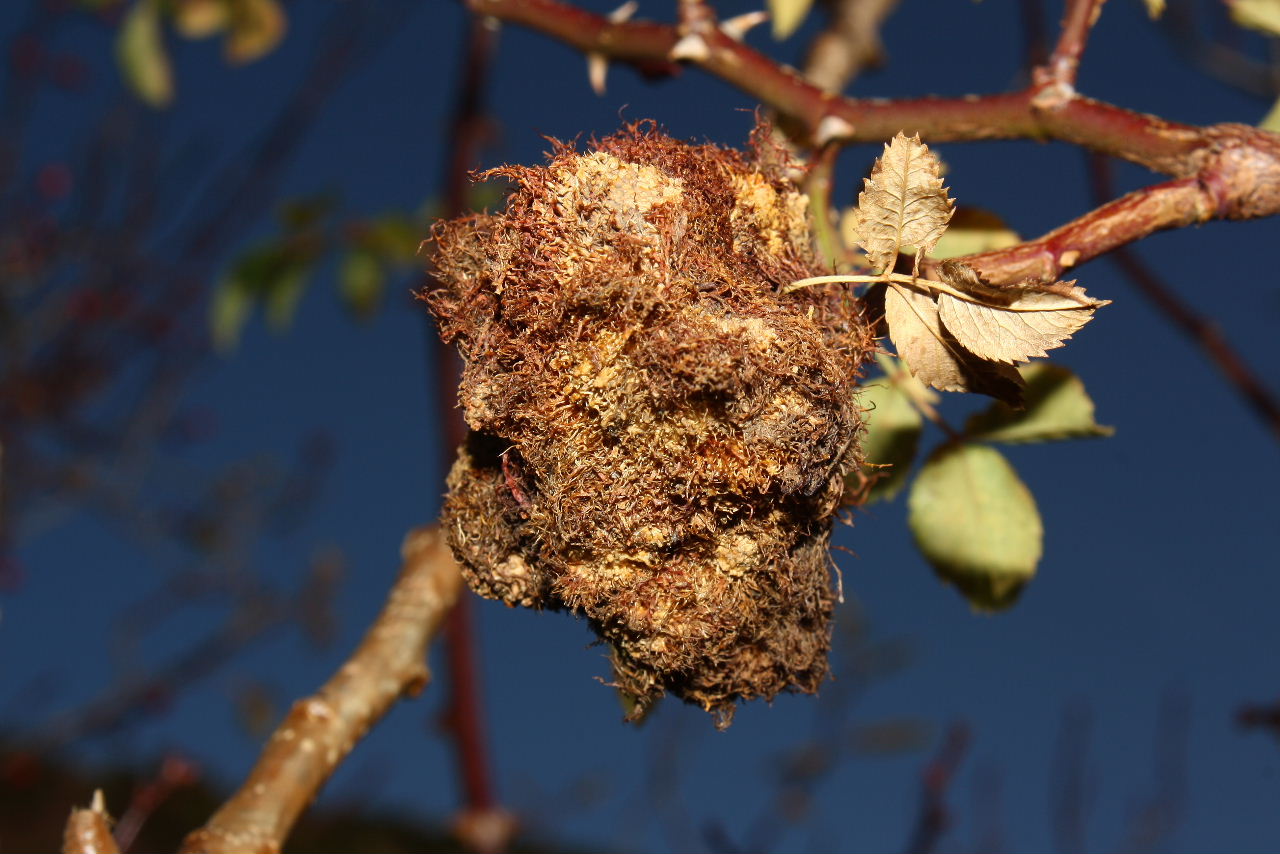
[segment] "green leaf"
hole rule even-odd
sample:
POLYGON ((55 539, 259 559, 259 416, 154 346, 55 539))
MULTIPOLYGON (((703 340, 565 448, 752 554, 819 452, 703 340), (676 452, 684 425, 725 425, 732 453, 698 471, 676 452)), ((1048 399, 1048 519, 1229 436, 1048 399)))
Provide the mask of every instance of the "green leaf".
POLYGON ((384 292, 385 272, 377 257, 366 251, 354 250, 347 254, 343 260, 339 273, 339 284, 341 296, 348 309, 360 319, 364 320, 374 316, 379 306, 384 292))
POLYGON ((160 7, 156 0, 137 0, 126 13, 116 39, 116 57, 123 77, 127 84, 141 100, 153 107, 164 107, 173 101, 174 85, 171 64, 164 44, 160 15, 160 7))
POLYGON ((1019 235, 1008 227, 998 215, 982 209, 958 207, 953 214, 945 231, 929 257, 936 259, 945 259, 1010 247, 1022 241, 1019 235))
MULTIPOLYGON (((872 483, 865 499, 866 505, 880 500, 892 500, 905 486, 911 464, 916 454, 923 425, 922 417, 900 385, 887 377, 878 377, 865 383, 860 394, 860 403, 867 411, 862 414, 867 426, 862 445, 865 461, 863 470, 849 474, 850 487, 857 489, 869 479, 872 483)), ((901 372, 902 381, 913 381, 907 373, 901 372)))
POLYGON ((231 271, 217 286, 211 308, 211 332, 215 348, 223 352, 233 350, 237 345, 242 331, 256 305, 262 305, 267 323, 276 331, 288 329, 305 289, 315 261, 314 246, 294 243, 273 243, 248 252, 233 265, 231 271))
POLYGON ((1094 403, 1087 393, 1081 380, 1066 368, 1044 362, 1022 366, 1019 370, 1025 382, 1025 409, 1019 411, 1003 403, 997 403, 968 419, 965 431, 970 438, 1010 444, 1112 436, 1114 428, 1097 424, 1094 414, 1094 403))
POLYGON ((767 8, 773 23, 773 34, 776 39, 781 40, 787 38, 800 27, 807 15, 812 4, 812 0, 768 0, 767 8))
POLYGON ((278 220, 285 230, 293 232, 302 231, 317 227, 338 207, 338 198, 334 193, 322 192, 287 200, 280 205, 276 215, 278 220))
POLYGON ((361 248, 390 264, 402 266, 415 262, 426 228, 403 214, 389 213, 366 221, 360 226, 356 242, 361 248))
POLYGON ((909 497, 909 524, 918 547, 942 579, 956 586, 976 609, 993 612, 1010 606, 1033 575, 1042 553, 1043 527, 1033 496, 1001 453, 988 446, 964 443, 943 446, 930 457, 916 478, 909 497))
POLYGON ((230 0, 229 31, 225 46, 227 61, 235 65, 251 63, 271 52, 283 39, 287 26, 287 16, 277 0, 230 0))
POLYGON ((1257 30, 1271 36, 1280 35, 1280 0, 1232 0, 1229 4, 1231 17, 1239 25, 1257 30))
POLYGON ((274 332, 286 332, 291 325, 302 296, 305 291, 310 271, 309 265, 297 264, 285 268, 269 286, 263 296, 265 320, 274 332))
POLYGON ((172 8, 172 17, 175 29, 182 36, 189 39, 203 39, 217 34, 226 28, 230 19, 230 11, 229 0, 178 0, 172 8))
POLYGON ((1268 113, 1258 125, 1261 129, 1273 132, 1280 132, 1280 100, 1277 100, 1268 113))
POLYGON ((218 283, 213 293, 210 311, 210 332, 214 348, 218 353, 228 354, 237 348, 242 332, 252 313, 254 299, 252 295, 232 277, 226 277, 218 283))

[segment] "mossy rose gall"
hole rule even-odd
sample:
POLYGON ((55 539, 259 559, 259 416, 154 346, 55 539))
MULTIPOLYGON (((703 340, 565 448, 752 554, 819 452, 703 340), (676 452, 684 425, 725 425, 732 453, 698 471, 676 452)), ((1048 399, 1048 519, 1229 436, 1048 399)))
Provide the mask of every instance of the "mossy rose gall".
POLYGON ((679 142, 640 124, 593 144, 586 154, 558 145, 545 166, 494 169, 515 185, 503 211, 442 223, 433 234, 437 289, 426 295, 446 337, 456 342, 466 362, 459 396, 472 434, 451 473, 443 522, 472 589, 482 595, 525 607, 569 610, 584 615, 611 650, 617 686, 636 701, 637 715, 666 692, 698 704, 727 726, 737 700, 817 689, 826 675, 833 593, 827 542, 847 471, 859 465, 860 411, 854 394, 859 370, 874 346, 859 304, 842 285, 783 293, 789 282, 824 272, 811 244, 806 200, 786 177, 795 167, 758 132, 750 153, 679 142))

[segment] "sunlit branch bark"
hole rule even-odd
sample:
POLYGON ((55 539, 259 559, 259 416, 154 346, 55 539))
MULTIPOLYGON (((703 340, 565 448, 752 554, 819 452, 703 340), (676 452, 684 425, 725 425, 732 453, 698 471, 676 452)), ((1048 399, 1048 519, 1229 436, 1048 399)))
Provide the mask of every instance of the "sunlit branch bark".
POLYGON ((206 825, 187 836, 182 852, 235 852, 239 854, 279 852, 293 823, 356 743, 401 695, 417 695, 429 681, 425 651, 456 600, 461 584, 461 575, 438 528, 430 527, 410 532, 403 547, 403 567, 386 605, 353 655, 315 695, 298 702, 272 736, 243 786, 216 812, 206 825))
POLYGON ((1157 231, 1199 223, 1215 217, 1216 207, 1197 178, 1191 177, 1162 183, 1130 193, 1106 204, 1034 240, 1001 249, 964 257, 964 261, 977 270, 992 284, 1010 284, 1026 280, 1053 281, 1075 266, 1157 231))
POLYGON ((65 827, 62 849, 63 854, 119 854, 119 848, 110 830, 101 790, 94 792, 93 800, 89 808, 75 808, 72 812, 65 827))

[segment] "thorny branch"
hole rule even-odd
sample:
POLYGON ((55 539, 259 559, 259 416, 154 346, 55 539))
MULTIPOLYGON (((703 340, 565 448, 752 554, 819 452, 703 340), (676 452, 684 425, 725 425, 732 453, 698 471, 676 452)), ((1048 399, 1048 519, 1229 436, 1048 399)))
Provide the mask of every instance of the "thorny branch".
POLYGON ((382 611, 355 652, 317 694, 297 702, 267 744, 245 783, 204 826, 186 837, 183 852, 278 852, 294 822, 353 746, 401 695, 417 695, 427 684, 426 650, 457 598, 462 578, 439 529, 421 528, 409 533, 402 550, 404 561, 401 573, 382 611))
MULTIPOLYGON (((1280 439, 1280 403, 1261 379, 1232 345, 1220 328, 1178 297, 1142 259, 1128 247, 1120 246, 1110 256, 1138 291, 1183 334, 1198 346, 1228 382, 1232 384, 1254 412, 1273 433, 1280 439)), ((1095 195, 1105 197, 1110 192, 1110 176, 1107 161, 1091 154, 1089 164, 1095 195)))
POLYGON ((473 11, 533 28, 583 51, 649 68, 661 62, 690 62, 748 93, 800 126, 814 145, 884 141, 899 132, 919 133, 931 142, 995 139, 1056 139, 1131 161, 1175 179, 1131 193, 1025 245, 965 259, 997 284, 1029 277, 1054 279, 1066 269, 1156 231, 1216 219, 1240 219, 1267 216, 1280 212, 1280 136, 1245 125, 1226 123, 1203 127, 1171 122, 1079 95, 1072 84, 1088 30, 1101 4, 1095 0, 1073 0, 1068 6, 1063 35, 1047 67, 1036 72, 1029 87, 1017 92, 949 98, 933 97, 893 100, 842 98, 806 81, 797 73, 737 40, 700 0, 682 0, 679 24, 613 21, 558 0, 465 0, 473 11))

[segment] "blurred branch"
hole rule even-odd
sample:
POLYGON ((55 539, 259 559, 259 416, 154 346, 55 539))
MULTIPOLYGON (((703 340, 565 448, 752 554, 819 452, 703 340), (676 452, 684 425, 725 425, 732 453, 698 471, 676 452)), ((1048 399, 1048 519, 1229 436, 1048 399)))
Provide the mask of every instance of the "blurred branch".
POLYGON ((90 808, 74 808, 65 826, 62 854, 119 854, 120 850, 111 834, 101 789, 94 793, 90 808))
POLYGON ((1275 736, 1280 738, 1280 703, 1273 703, 1269 704, 1256 704, 1244 706, 1237 711, 1236 717, 1238 725, 1247 729, 1262 729, 1269 730, 1275 736))
POLYGON ((1170 849, 1173 834, 1186 814, 1187 788, 1187 761, 1190 715, 1190 701, 1188 696, 1178 691, 1170 691, 1163 698, 1155 731, 1154 758, 1152 773, 1153 791, 1130 813, 1127 836, 1119 849, 1128 852, 1150 852, 1170 849))
POLYGON ((316 52, 308 72, 267 133, 255 142, 252 154, 232 159, 217 178, 208 184, 204 196, 195 207, 196 217, 183 244, 182 256, 187 259, 207 259, 225 246, 229 238, 266 209, 285 165, 329 102, 334 91, 363 60, 376 55, 383 41, 396 33, 415 4, 400 3, 387 5, 382 11, 388 20, 369 20, 371 9, 363 4, 338 4, 332 13, 324 42, 316 52))
POLYGON ((826 29, 817 35, 810 46, 804 68, 804 75, 809 82, 828 92, 838 93, 847 88, 863 69, 882 64, 884 51, 879 32, 883 22, 898 4, 899 0, 831 0, 828 4, 830 18, 826 29))
POLYGON ((1092 716, 1088 707, 1082 704, 1073 704, 1065 710, 1059 730, 1057 747, 1050 775, 1051 792, 1050 809, 1050 824, 1055 850, 1067 854, 1084 850, 1086 830, 1092 806, 1092 793, 1090 784, 1088 762, 1092 725, 1092 716))
MULTIPOLYGON (((514 830, 514 819, 498 807, 491 775, 470 597, 462 595, 448 616, 445 629, 446 673, 446 704, 441 720, 453 743, 463 805, 455 821, 454 833, 475 851, 503 850, 514 830)), ((480 15, 468 15, 465 22, 466 42, 446 145, 443 184, 445 191, 443 218, 454 219, 469 211, 470 172, 479 166, 480 151, 490 132, 484 109, 486 85, 496 44, 496 28, 480 15)), ((424 313, 428 327, 429 354, 434 368, 434 390, 444 427, 441 447, 443 471, 448 471, 467 432, 456 394, 462 364, 454 347, 445 344, 432 327, 430 317, 424 313)))
POLYGON ((127 852, 132 846, 143 826, 156 810, 178 790, 192 785, 198 781, 200 775, 197 766, 178 755, 170 755, 163 760, 156 776, 136 787, 128 807, 117 823, 115 833, 116 842, 120 849, 127 852))
POLYGON ((1198 69, 1220 81, 1253 95, 1273 99, 1280 93, 1280 65, 1273 54, 1266 60, 1259 60, 1211 35, 1212 27, 1206 27, 1197 15, 1197 5, 1206 6, 1221 17, 1225 15, 1229 4, 1218 2, 1196 4, 1187 0, 1174 0, 1168 4, 1163 22, 1174 43, 1198 69))
POLYGON ((242 787, 199 829, 189 834, 182 847, 183 852, 278 852, 294 822, 342 760, 399 697, 417 695, 429 681, 425 652, 458 596, 462 577, 438 528, 426 527, 410 532, 403 547, 403 567, 384 608, 353 655, 315 695, 298 702, 272 736, 242 787))
POLYGON ((42 753, 57 750, 76 740, 115 731, 132 720, 163 706, 178 688, 188 686, 211 673, 267 630, 280 624, 284 618, 284 611, 276 602, 266 602, 234 616, 223 626, 145 678, 111 688, 98 698, 88 702, 68 714, 55 718, 45 730, 34 733, 23 739, 32 751, 42 753))
POLYGON ((971 737, 967 725, 955 722, 948 730, 936 756, 926 767, 922 774, 920 807, 916 823, 906 850, 912 854, 928 854, 934 850, 951 823, 951 815, 946 803, 946 797, 951 783, 968 749, 971 737))

